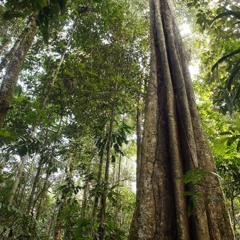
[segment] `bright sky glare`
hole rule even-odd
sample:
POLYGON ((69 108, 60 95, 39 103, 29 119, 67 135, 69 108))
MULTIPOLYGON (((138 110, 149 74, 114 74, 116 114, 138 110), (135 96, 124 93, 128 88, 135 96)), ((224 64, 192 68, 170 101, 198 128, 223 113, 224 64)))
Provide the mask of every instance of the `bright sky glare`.
MULTIPOLYGON (((181 35, 182 37, 186 36, 190 34, 192 34, 191 27, 189 23, 186 22, 184 23, 179 26, 181 35)), ((195 62, 190 64, 189 67, 190 74, 192 79, 194 79, 194 78, 199 72, 199 61, 195 61, 195 62)), ((188 20, 186 19, 185 19, 186 21, 188 20)))

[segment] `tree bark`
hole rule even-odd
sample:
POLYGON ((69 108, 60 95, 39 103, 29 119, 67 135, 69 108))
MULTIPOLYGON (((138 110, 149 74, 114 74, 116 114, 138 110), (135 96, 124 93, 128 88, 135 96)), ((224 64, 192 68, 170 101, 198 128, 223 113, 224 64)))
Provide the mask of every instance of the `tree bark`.
POLYGON ((14 184, 11 190, 11 193, 9 198, 8 205, 11 206, 13 205, 13 202, 16 194, 17 188, 18 190, 19 183, 23 173, 24 167, 29 158, 28 154, 25 154, 21 159, 21 161, 17 175, 15 179, 14 184))
MULTIPOLYGON (((103 148, 100 152, 99 168, 98 169, 97 181, 96 188, 99 189, 101 185, 102 181, 103 164, 104 153, 104 149, 103 148)), ((93 210, 92 217, 94 221, 96 220, 97 210, 98 212, 99 198, 98 193, 95 193, 94 200, 93 210)))
MULTIPOLYGON (((137 180, 136 182, 138 186, 139 179, 140 181, 139 177, 141 162, 141 154, 142 136, 142 111, 140 101, 141 103, 141 99, 139 97, 138 101, 137 112, 136 120, 137 126, 136 126, 137 144, 137 167, 136 171, 137 175, 137 180)), ((142 83, 140 86, 141 87, 142 83)))
POLYGON ((39 181, 42 169, 44 163, 43 158, 43 156, 41 156, 39 161, 39 165, 38 165, 36 174, 33 181, 33 186, 32 186, 30 195, 28 200, 27 213, 28 214, 30 214, 33 209, 34 196, 36 191, 37 185, 39 181))
POLYGON ((20 73, 21 67, 25 59, 27 53, 32 44, 35 35, 36 29, 36 14, 32 14, 32 16, 30 16, 28 24, 17 41, 13 47, 7 55, 3 60, 0 65, 2 70, 6 65, 5 75, 4 73, 3 77, 0 90, 0 128, 3 126, 4 120, 9 109, 15 87, 16 86, 19 73, 20 73))
POLYGON ((107 193, 109 186, 109 173, 111 157, 111 153, 112 137, 113 130, 114 116, 114 109, 111 110, 111 115, 110 119, 108 135, 108 140, 106 148, 106 163, 104 181, 104 189, 101 195, 100 215, 99 234, 99 240, 101 240, 105 239, 105 232, 106 216, 107 198, 107 193))
MULTIPOLYGON (((62 212, 67 203, 69 196, 69 194, 64 192, 62 192, 62 197, 61 195, 60 201, 58 205, 58 211, 56 219, 56 223, 54 231, 54 240, 61 240, 63 236, 64 231, 66 230, 64 224, 62 217, 62 212)), ((73 186, 73 159, 70 155, 70 157, 68 161, 68 165, 65 169, 65 175, 66 173, 65 180, 66 184, 70 187, 72 184, 73 186)))
POLYGON ((141 156, 141 162, 137 195, 137 205, 130 231, 129 240, 171 240, 191 240, 220 240, 234 239, 221 188, 216 173, 216 167, 208 147, 201 125, 196 106, 194 94, 180 35, 175 20, 172 4, 170 0, 150 0, 151 46, 150 80, 148 90, 146 109, 145 124, 141 156), (184 174, 198 168, 204 173, 203 178, 198 185, 191 184, 185 185, 183 181, 184 174), (185 191, 191 192, 197 203, 197 207, 191 206, 191 199, 185 196, 185 191), (191 207, 192 213, 189 217, 188 210, 191 207), (195 194, 201 194, 198 199, 195 194))
POLYGON ((37 206, 36 215, 36 220, 39 220, 40 217, 42 212, 44 196, 45 198, 47 195, 47 191, 50 186, 50 180, 49 182, 50 173, 47 173, 47 174, 44 181, 43 187, 40 193, 38 193, 38 195, 35 201, 34 206, 36 205, 36 202, 39 198, 38 208, 37 206))

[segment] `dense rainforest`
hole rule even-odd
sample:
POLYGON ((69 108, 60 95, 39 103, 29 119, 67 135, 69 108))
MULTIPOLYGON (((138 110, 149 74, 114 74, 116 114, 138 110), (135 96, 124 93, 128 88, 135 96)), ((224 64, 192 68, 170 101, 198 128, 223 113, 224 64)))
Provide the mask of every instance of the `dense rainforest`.
POLYGON ((159 240, 223 240, 240 239, 240 70, 239 45, 240 5, 238 0, 152 0, 146 1, 138 0, 0 0, 0 239, 41 240, 159 240))

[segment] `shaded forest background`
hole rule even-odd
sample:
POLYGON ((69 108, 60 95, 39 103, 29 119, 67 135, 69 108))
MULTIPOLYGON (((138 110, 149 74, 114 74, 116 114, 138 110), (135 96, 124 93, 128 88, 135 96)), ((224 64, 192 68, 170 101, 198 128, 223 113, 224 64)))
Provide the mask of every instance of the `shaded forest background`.
MULTIPOLYGON (((1 92, 3 91, 4 79, 8 78, 10 72, 16 71, 17 82, 13 87, 13 95, 10 106, 6 110, 7 116, 0 132, 0 239, 98 239, 99 227, 105 222, 105 239, 127 239, 129 229, 135 205, 137 144, 140 144, 144 111, 145 93, 149 76, 149 15, 148 5, 145 1, 85 0, 68 1, 64 0, 36 0, 28 1, 9 0, 0 2, 0 12, 1 92), (22 64, 14 57, 28 47, 22 64), (20 75, 15 68, 19 63, 21 67, 20 75), (30 43, 29 38, 30 34, 34 40, 30 43), (31 25, 32 18, 36 25, 31 25)), ((240 121, 239 110, 240 92, 239 75, 240 71, 239 48, 239 29, 240 9, 237 1, 190 1, 175 1, 178 20, 186 48, 189 54, 189 65, 199 67, 199 71, 193 77, 198 106, 206 134, 217 165, 236 236, 240 235, 240 204, 239 200, 240 188, 240 121)), ((198 180, 202 173, 194 171, 187 174, 183 181, 199 184, 198 180)), ((0 108, 3 97, 3 93, 0 97, 0 108)), ((189 209, 189 215, 193 207, 198 207, 193 205, 189 209)))

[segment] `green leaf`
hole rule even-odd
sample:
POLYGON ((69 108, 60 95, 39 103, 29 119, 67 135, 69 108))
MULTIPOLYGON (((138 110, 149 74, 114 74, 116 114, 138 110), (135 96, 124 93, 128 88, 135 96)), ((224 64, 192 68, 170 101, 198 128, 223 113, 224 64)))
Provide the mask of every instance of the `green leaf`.
POLYGON ((8 140, 15 140, 16 138, 12 133, 6 130, 2 129, 0 131, 0 138, 1 140, 0 143, 3 139, 3 141, 8 140))
POLYGON ((227 81, 227 87, 229 91, 231 88, 231 86, 233 82, 236 77, 240 72, 240 58, 236 63, 233 69, 232 70, 230 75, 227 81))
POLYGON ((229 146, 233 144, 239 137, 240 136, 234 136, 230 138, 229 138, 227 142, 227 146, 229 146))
POLYGON ((59 1, 59 5, 60 7, 62 12, 65 10, 67 2, 67 0, 59 0, 58 3, 59 1))
POLYGON ((240 53, 240 49, 236 49, 238 50, 233 51, 230 53, 224 56, 217 61, 213 66, 211 70, 211 71, 215 71, 213 70, 218 67, 218 65, 227 59, 235 55, 240 53))
POLYGON ((237 146, 237 151, 240 151, 240 141, 239 139, 237 146))
POLYGON ((14 18, 24 17, 24 14, 19 12, 9 11, 5 11, 7 12, 4 12, 2 16, 4 18, 2 19, 9 20, 10 20, 14 18))
POLYGON ((113 163, 117 162, 116 161, 116 157, 113 155, 112 154, 111 161, 113 163))
POLYGON ((219 135, 232 135, 232 132, 228 131, 224 132, 219 133, 219 135))
POLYGON ((49 0, 32 0, 36 3, 32 4, 36 7, 36 9, 40 10, 49 5, 49 0))
POLYGON ((17 85, 14 90, 14 95, 15 97, 19 97, 21 95, 22 91, 22 87, 19 85, 17 85))
POLYGON ((186 184, 190 183, 194 185, 199 184, 202 180, 202 179, 206 174, 207 172, 206 171, 199 168, 193 168, 195 169, 191 170, 184 174, 183 178, 183 182, 186 184))
POLYGON ((229 16, 233 16, 237 18, 238 19, 240 19, 240 12, 229 10, 228 10, 224 8, 225 10, 226 11, 219 14, 212 20, 211 25, 212 26, 216 20, 221 18, 229 16))

